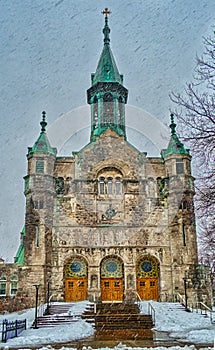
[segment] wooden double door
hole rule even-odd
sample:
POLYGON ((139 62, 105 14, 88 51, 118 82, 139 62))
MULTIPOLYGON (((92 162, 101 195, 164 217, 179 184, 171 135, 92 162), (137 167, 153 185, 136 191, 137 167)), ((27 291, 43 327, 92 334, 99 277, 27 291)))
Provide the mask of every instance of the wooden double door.
POLYGON ((66 302, 75 301, 82 301, 87 299, 87 279, 85 278, 66 278, 65 281, 65 300, 66 302))
POLYGON ((137 291, 142 301, 143 300, 158 300, 159 298, 158 282, 158 278, 142 277, 141 277, 137 279, 137 291))
POLYGON ((102 278, 101 281, 101 293, 102 301, 122 301, 123 299, 123 279, 121 278, 102 278))

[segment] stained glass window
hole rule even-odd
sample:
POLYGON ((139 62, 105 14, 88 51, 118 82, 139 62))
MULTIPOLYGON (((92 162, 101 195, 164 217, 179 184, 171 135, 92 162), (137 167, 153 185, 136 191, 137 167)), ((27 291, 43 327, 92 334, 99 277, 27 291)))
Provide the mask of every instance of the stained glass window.
POLYGON ((110 259, 106 259, 102 262, 101 269, 101 276, 104 277, 116 277, 121 278, 123 275, 122 263, 116 258, 108 258, 110 259))
POLYGON ((69 278, 70 277, 78 277, 76 278, 83 277, 83 278, 87 277, 87 265, 84 259, 78 258, 74 258, 67 263, 65 267, 65 277, 69 278))
POLYGON ((137 268, 137 273, 138 277, 158 277, 159 267, 159 265, 157 259, 151 256, 147 256, 144 258, 138 263, 137 268))

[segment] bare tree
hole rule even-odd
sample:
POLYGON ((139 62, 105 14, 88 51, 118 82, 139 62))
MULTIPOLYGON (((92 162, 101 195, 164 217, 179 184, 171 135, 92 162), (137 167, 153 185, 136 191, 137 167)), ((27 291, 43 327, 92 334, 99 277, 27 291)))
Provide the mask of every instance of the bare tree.
POLYGON ((184 141, 186 141, 190 148, 193 156, 194 170, 196 178, 196 197, 195 202, 199 227, 199 236, 201 260, 206 264, 210 264, 215 273, 215 38, 209 37, 204 39, 205 50, 202 56, 196 58, 196 68, 194 74, 193 82, 186 84, 183 94, 177 93, 172 93, 170 97, 177 106, 175 114, 179 122, 179 129, 184 141))

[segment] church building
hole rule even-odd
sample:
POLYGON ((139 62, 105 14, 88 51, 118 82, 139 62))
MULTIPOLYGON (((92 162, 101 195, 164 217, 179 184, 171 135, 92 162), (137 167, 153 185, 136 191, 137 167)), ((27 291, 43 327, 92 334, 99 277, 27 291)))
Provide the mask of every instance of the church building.
MULTIPOLYGON (((110 47, 110 30, 108 22, 109 11, 105 9, 104 44, 95 73, 91 75, 91 85, 87 91, 87 101, 91 108, 91 129, 90 142, 84 147, 68 156, 58 156, 57 149, 50 144, 46 130, 46 113, 42 112, 41 132, 33 146, 28 148, 27 159, 28 165, 25 180, 26 213, 24 229, 21 234, 21 242, 13 264, 0 264, 0 299, 4 309, 9 300, 14 307, 18 300, 22 302, 21 307, 33 306, 35 301, 35 284, 39 285, 39 302, 47 302, 47 297, 54 301, 74 301, 87 300, 104 302, 117 301, 152 300, 163 301, 175 300, 177 293, 184 294, 184 276, 195 270, 198 263, 196 233, 193 199, 194 193, 194 179, 191 173, 191 156, 178 137, 173 114, 171 115, 169 144, 166 149, 161 150, 161 157, 148 157, 146 152, 141 152, 128 142, 126 134, 126 118, 125 107, 128 97, 128 91, 123 82, 123 75, 120 74, 110 47), (13 281, 12 296, 9 285, 13 281)), ((196 296, 196 291, 190 287, 190 296, 196 296)))

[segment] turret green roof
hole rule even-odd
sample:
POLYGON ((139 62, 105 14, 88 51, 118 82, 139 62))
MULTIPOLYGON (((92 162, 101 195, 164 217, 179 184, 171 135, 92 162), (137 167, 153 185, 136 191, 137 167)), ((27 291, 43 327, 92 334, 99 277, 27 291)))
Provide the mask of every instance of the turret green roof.
POLYGON ((108 25, 108 21, 107 12, 106 14, 105 21, 105 25, 103 29, 104 39, 104 46, 99 60, 95 74, 92 74, 92 85, 94 85, 99 82, 117 82, 121 84, 123 83, 123 77, 119 72, 112 52, 110 48, 110 41, 109 37, 110 29, 108 25))
POLYGON ((189 155, 189 149, 186 149, 183 144, 179 139, 177 134, 176 133, 175 128, 176 130, 176 125, 174 121, 174 116, 175 115, 171 114, 171 122, 170 126, 171 132, 171 136, 167 149, 163 149, 161 153, 163 157, 167 157, 168 155, 177 154, 185 155, 189 155))
POLYGON ((26 229, 25 231, 25 226, 24 226, 21 232, 21 238, 20 245, 16 254, 16 255, 14 259, 16 264, 24 264, 24 240, 26 229))
POLYGON ((45 119, 46 119, 46 112, 42 112, 42 121, 40 122, 41 128, 41 132, 38 138, 33 147, 29 147, 28 152, 28 154, 37 153, 50 153, 54 155, 56 155, 56 148, 51 147, 50 143, 46 134, 46 127, 47 123, 45 119))

